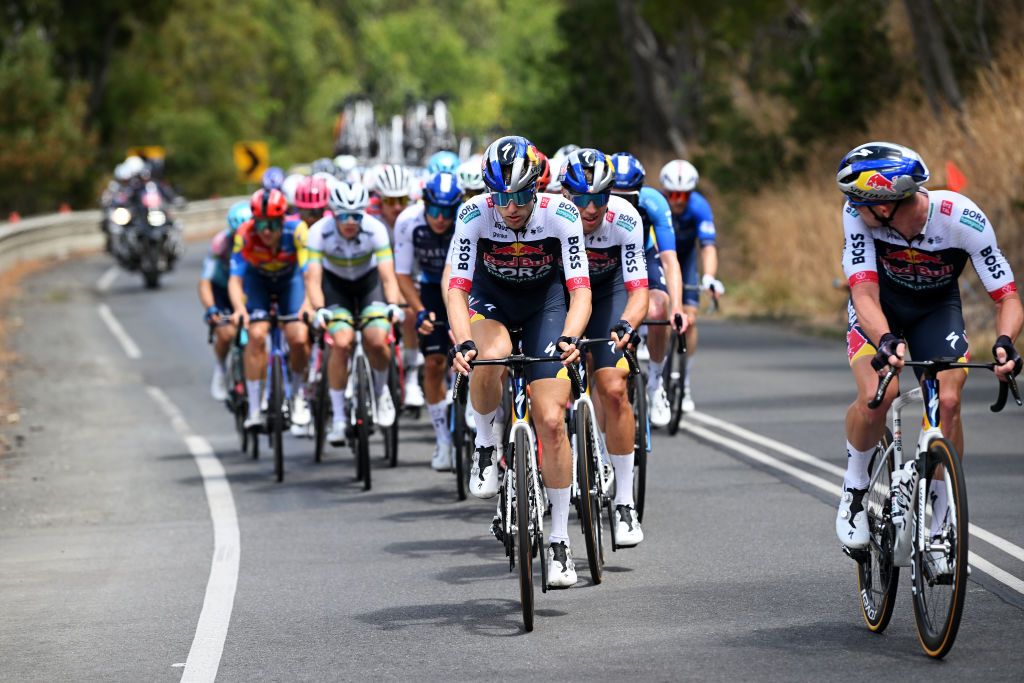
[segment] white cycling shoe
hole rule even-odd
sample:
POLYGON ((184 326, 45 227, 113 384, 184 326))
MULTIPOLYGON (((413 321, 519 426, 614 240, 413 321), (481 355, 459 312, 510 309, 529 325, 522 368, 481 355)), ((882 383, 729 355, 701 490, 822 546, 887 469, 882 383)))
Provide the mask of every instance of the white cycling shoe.
POLYGON ((260 414, 250 415, 245 419, 243 426, 246 430, 261 428, 265 425, 265 418, 261 410, 260 414))
POLYGON ((346 432, 347 423, 343 420, 333 420, 331 427, 326 436, 326 439, 330 445, 336 447, 344 445, 347 441, 346 432))
POLYGON ((550 543, 547 549, 548 575, 548 586, 555 588, 569 588, 577 583, 577 576, 570 549, 564 541, 550 543))
POLYGON ((615 513, 617 518, 616 523, 616 533, 615 538, 616 544, 620 547, 634 547, 644 540, 644 535, 638 519, 637 513, 633 505, 615 505, 615 513))
POLYGON ((452 470, 455 449, 453 443, 449 442, 445 444, 439 443, 435 444, 435 448, 431 462, 431 466, 434 471, 443 472, 452 470))
POLYGON ((378 426, 386 428, 394 425, 396 418, 396 410, 389 390, 386 386, 377 398, 376 405, 376 419, 375 421, 378 426))
POLYGON ((422 408, 425 404, 425 398, 421 387, 417 381, 407 381, 405 384, 405 389, 404 406, 408 408, 422 408))
POLYGON ((211 396, 215 401, 222 402, 227 399, 227 390, 225 384, 225 375, 223 370, 220 365, 215 363, 213 374, 211 381, 210 390, 211 396))
POLYGON ((681 403, 681 411, 684 413, 690 413, 695 411, 695 406, 689 386, 685 386, 684 389, 684 394, 681 403))
POLYGON ((648 400, 649 414, 651 425, 655 427, 664 427, 668 425, 671 419, 671 410, 668 400, 663 384, 648 395, 648 400))
POLYGON ((488 499, 494 497, 498 491, 498 468, 496 458, 496 449, 492 447, 477 447, 473 455, 469 481, 470 494, 482 499, 488 499))
POLYGON ((304 396, 300 395, 295 395, 292 401, 291 416, 291 422, 293 426, 299 426, 304 427, 311 422, 311 415, 308 404, 304 396))
POLYGON ((862 504, 863 497, 866 493, 867 489, 844 489, 838 507, 836 519, 836 530, 837 536, 843 545, 850 549, 857 550, 867 548, 869 541, 869 532, 866 512, 862 504))

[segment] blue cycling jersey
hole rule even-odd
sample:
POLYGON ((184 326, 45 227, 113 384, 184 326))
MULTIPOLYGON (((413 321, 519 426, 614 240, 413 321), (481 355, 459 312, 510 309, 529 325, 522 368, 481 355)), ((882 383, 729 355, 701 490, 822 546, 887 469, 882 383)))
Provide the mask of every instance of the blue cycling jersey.
POLYGON ((697 241, 703 246, 715 244, 716 233, 711 208, 705 197, 695 190, 690 196, 686 209, 682 214, 672 215, 677 248, 680 252, 687 252, 692 249, 697 241))
POLYGON ((644 186, 640 189, 638 210, 643 221, 644 226, 647 230, 647 237, 645 245, 645 252, 655 248, 660 251, 674 251, 676 247, 676 238, 673 226, 671 211, 667 199, 656 189, 644 186))

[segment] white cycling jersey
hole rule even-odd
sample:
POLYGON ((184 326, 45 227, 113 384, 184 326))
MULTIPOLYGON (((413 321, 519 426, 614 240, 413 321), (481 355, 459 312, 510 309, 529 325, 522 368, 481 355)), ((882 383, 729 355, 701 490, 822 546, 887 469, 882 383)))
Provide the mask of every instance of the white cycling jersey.
POLYGON ((354 239, 347 239, 340 234, 333 217, 324 217, 317 221, 309 230, 307 249, 309 262, 320 262, 325 270, 341 278, 348 280, 357 280, 375 269, 380 262, 392 260, 393 256, 386 226, 379 220, 365 213, 360 225, 360 230, 354 239))
POLYGON ((630 202, 613 194, 609 199, 608 208, 599 228, 592 233, 585 236, 589 273, 592 289, 596 291, 617 281, 615 277, 620 270, 626 291, 648 287, 646 260, 644 254, 645 233, 643 223, 638 212, 630 202))
POLYGON ((884 227, 871 228, 866 225, 856 210, 847 203, 843 208, 844 235, 843 268, 851 286, 868 281, 879 282, 881 287, 892 294, 926 293, 942 296, 957 287, 957 281, 969 258, 992 300, 998 301, 1017 291, 1012 271, 997 244, 995 233, 987 218, 974 202, 962 195, 951 191, 929 191, 928 195, 930 204, 928 218, 921 233, 908 242, 894 230, 884 227))

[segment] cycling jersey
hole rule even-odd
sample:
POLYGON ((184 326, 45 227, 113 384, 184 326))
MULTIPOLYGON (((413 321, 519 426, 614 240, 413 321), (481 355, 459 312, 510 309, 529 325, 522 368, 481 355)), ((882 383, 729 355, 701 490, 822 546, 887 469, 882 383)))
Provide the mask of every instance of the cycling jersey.
POLYGON ((864 282, 878 282, 883 299, 924 303, 948 299, 950 292, 958 291, 957 280, 970 258, 986 290, 995 302, 1017 292, 1012 270, 998 247, 993 229, 984 213, 970 199, 952 191, 933 191, 928 193, 929 209, 927 220, 921 233, 908 241, 894 230, 884 227, 871 228, 866 225, 856 210, 847 203, 844 207, 843 220, 845 237, 843 255, 844 271, 851 286, 864 282))
POLYGON ((303 239, 304 222, 293 220, 286 220, 283 225, 280 241, 276 250, 272 250, 255 234, 254 221, 250 219, 241 225, 235 235, 234 248, 231 258, 230 271, 231 276, 245 277, 249 273, 254 273, 269 279, 281 279, 290 278, 292 274, 302 267, 300 261, 303 257, 305 246, 303 239))
POLYGON ((704 196, 694 190, 690 195, 686 208, 681 214, 674 214, 672 218, 675 235, 676 251, 687 252, 694 248, 695 242, 699 242, 701 246, 715 245, 716 233, 713 216, 710 205, 704 196))
POLYGON ((645 246, 645 250, 655 249, 659 251, 676 251, 676 238, 671 210, 667 200, 662 193, 653 188, 644 186, 640 189, 639 194, 638 211, 643 221, 647 234, 645 246))
POLYGON ((211 242, 211 248, 204 259, 201 280, 209 280, 214 287, 226 288, 230 272, 230 267, 232 252, 232 243, 229 238, 229 230, 222 230, 211 242))
POLYGON ((397 217, 395 228, 395 268, 397 274, 412 275, 414 264, 418 272, 417 281, 422 283, 440 284, 446 259, 454 233, 454 225, 442 234, 435 233, 426 222, 424 204, 417 204, 408 207, 397 217))
POLYGON ((562 262, 566 286, 570 291, 583 287, 590 288, 589 275, 579 212, 571 202, 554 195, 538 194, 531 215, 522 229, 516 232, 505 225, 489 194, 484 194, 466 201, 458 211, 452 249, 452 275, 449 287, 471 292, 475 273, 479 269, 483 279, 503 288, 520 290, 547 287, 558 277, 559 256, 562 262))
POLYGON ((364 214, 358 234, 352 239, 348 239, 341 235, 333 218, 322 218, 310 228, 307 248, 309 262, 322 263, 324 269, 346 280, 356 280, 376 269, 380 262, 392 260, 393 255, 386 227, 380 220, 364 214))
POLYGON ((586 251, 592 290, 618 286, 623 283, 627 291, 648 287, 647 268, 643 250, 644 228, 638 212, 629 201, 614 195, 609 198, 608 207, 600 226, 595 232, 585 235, 586 251))

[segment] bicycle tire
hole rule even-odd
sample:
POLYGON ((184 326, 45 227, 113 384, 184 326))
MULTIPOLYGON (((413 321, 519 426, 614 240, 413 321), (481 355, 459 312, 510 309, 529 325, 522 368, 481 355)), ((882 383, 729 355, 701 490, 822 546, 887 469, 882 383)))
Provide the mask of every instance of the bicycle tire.
POLYGON ((327 358, 327 351, 326 346, 321 353, 320 360, 320 366, 313 404, 314 434, 314 459, 316 463, 322 462, 325 444, 328 419, 331 409, 328 391, 327 358))
MULTIPOLYGON (((534 595, 531 534, 530 530, 529 491, 529 447, 525 431, 521 430, 516 435, 514 448, 515 452, 516 514, 516 531, 517 559, 519 567, 519 577, 520 597, 524 627, 527 632, 532 631, 534 626, 534 595)), ((547 558, 541 558, 542 562, 547 558)))
MULTIPOLYGON (((642 523, 645 509, 646 479, 648 452, 649 427, 646 385, 644 375, 640 374, 630 378, 633 389, 632 403, 634 410, 636 425, 634 455, 634 464, 633 495, 638 521, 642 523)), ((611 523, 615 525, 614 514, 611 523)))
POLYGON ((963 470, 956 448, 945 438, 938 437, 931 440, 924 456, 919 486, 929 486, 938 466, 944 467, 947 492, 950 520, 946 542, 950 545, 945 561, 953 565, 946 581, 946 574, 938 575, 929 552, 918 550, 916 534, 930 534, 926 520, 915 519, 915 542, 911 565, 912 579, 914 583, 913 602, 919 642, 927 655, 934 658, 943 658, 952 647, 957 635, 966 596, 968 573, 969 520, 967 496, 963 470), (949 588, 951 594, 945 607, 939 605, 938 587, 949 588))
POLYGON ((282 366, 283 360, 279 357, 274 357, 271 368, 271 387, 269 403, 271 439, 274 455, 275 476, 278 482, 282 482, 284 477, 283 443, 284 418, 282 408, 283 400, 283 371, 282 366))
POLYGON ((382 433, 384 440, 385 457, 390 467, 395 468, 398 463, 398 434, 402 403, 401 391, 402 387, 395 358, 395 353, 392 354, 388 372, 387 388, 391 395, 393 404, 396 408, 394 422, 391 427, 382 428, 382 433))
POLYGON ((357 378, 357 408, 356 441, 357 475, 362 480, 364 492, 370 490, 372 485, 369 442, 370 435, 371 411, 371 400, 370 393, 371 382, 370 375, 365 358, 356 366, 357 378))
POLYGON ((591 428, 589 422, 593 419, 589 411, 589 406, 584 402, 577 407, 575 419, 577 481, 579 490, 578 508, 588 559, 589 570, 594 584, 600 584, 602 579, 602 569, 598 536, 599 530, 595 528, 595 509, 599 504, 593 497, 593 487, 592 456, 594 445, 591 441, 591 428))
POLYGON ((887 461, 874 485, 864 497, 864 506, 870 530, 870 546, 856 557, 858 587, 862 615, 869 630, 876 633, 884 632, 889 623, 895 606, 899 577, 899 567, 893 565, 895 530, 891 518, 891 479, 894 468, 894 453, 885 454, 892 441, 891 430, 887 429, 869 463, 868 473, 874 472, 879 457, 885 457, 887 461))
POLYGON ((461 501, 467 498, 466 488, 468 483, 465 477, 466 468, 463 461, 467 428, 465 418, 465 406, 455 400, 450 407, 452 418, 452 436, 455 452, 455 473, 457 485, 457 498, 461 501))
MULTIPOLYGON (((669 353, 673 359, 671 365, 679 368, 674 377, 670 376, 667 380, 669 402, 670 406, 670 419, 667 429, 669 435, 676 435, 683 417, 682 404, 685 391, 685 384, 687 368, 687 352, 683 351, 680 355, 675 351, 679 340, 673 335, 669 353)), ((666 370, 670 364, 666 362, 666 370)))

